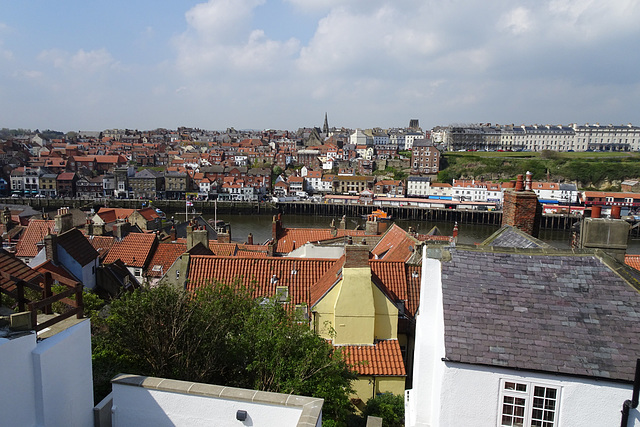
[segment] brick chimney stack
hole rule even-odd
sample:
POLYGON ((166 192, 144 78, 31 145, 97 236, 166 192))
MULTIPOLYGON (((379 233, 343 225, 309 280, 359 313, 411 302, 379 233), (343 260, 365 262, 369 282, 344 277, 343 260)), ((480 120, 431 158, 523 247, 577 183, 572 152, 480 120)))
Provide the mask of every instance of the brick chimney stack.
POLYGON ((44 239, 44 246, 46 259, 52 261, 55 265, 58 262, 57 257, 57 236, 52 234, 47 234, 44 239))
POLYGON ((249 233, 247 239, 247 243, 248 245, 252 245, 254 244, 253 240, 253 236, 252 233, 249 233))
POLYGON ((58 208, 57 214, 54 219, 55 223, 55 227, 57 234, 61 234, 73 228, 73 217, 68 207, 58 208))
POLYGON ((199 227, 197 224, 191 223, 187 227, 187 251, 191 250, 195 246, 200 243, 206 248, 208 248, 208 231, 203 227, 199 227))
POLYGON ((367 245, 355 244, 350 244, 345 246, 345 261, 344 268, 365 268, 369 267, 369 250, 367 245))
POLYGON ((282 231, 282 225, 281 214, 278 214, 273 216, 272 229, 272 238, 275 242, 277 240, 282 231))
MULTIPOLYGON (((502 226, 509 225, 517 228, 534 237, 538 236, 542 211, 542 207, 538 201, 537 196, 533 191, 525 189, 523 174, 518 175, 514 189, 505 190, 504 194, 503 209, 502 226)), ((527 184, 531 189, 530 173, 528 173, 527 180, 527 184)))
POLYGON ((7 232, 11 230, 13 228, 13 224, 11 216, 11 212, 8 206, 5 206, 5 207, 2 213, 2 221, 5 226, 5 228, 7 232))

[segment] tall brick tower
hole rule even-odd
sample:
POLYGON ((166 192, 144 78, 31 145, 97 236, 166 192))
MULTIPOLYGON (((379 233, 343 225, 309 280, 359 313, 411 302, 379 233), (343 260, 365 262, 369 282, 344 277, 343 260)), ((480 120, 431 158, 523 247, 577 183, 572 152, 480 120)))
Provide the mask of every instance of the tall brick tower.
POLYGON ((527 171, 526 184, 523 181, 523 174, 518 175, 514 189, 504 191, 503 209, 502 226, 507 225, 513 226, 529 234, 534 237, 538 237, 539 232, 542 207, 537 198, 537 195, 531 190, 532 174, 527 171))

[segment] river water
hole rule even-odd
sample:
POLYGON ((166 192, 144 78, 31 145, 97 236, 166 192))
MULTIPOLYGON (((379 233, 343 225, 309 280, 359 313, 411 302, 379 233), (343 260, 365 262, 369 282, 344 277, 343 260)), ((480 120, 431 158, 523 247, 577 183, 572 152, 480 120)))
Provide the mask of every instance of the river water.
MULTIPOLYGON (((249 233, 253 234, 254 244, 263 243, 271 238, 273 215, 218 215, 219 219, 231 224, 231 236, 233 241, 246 242, 249 233)), ((337 225, 341 218, 307 215, 282 215, 283 227, 292 228, 328 228, 334 218, 337 225)), ((464 244, 473 244, 482 242, 499 228, 499 226, 471 224, 459 224, 458 242, 464 244)), ((426 234, 435 226, 445 235, 451 235, 454 224, 446 222, 430 222, 406 220, 399 220, 394 222, 407 231, 411 227, 419 233, 426 234)), ((558 248, 569 248, 570 232, 562 230, 541 230, 539 238, 544 241, 558 248)), ((365 220, 358 218, 347 218, 347 227, 352 229, 359 225, 364 226, 365 220)), ((213 218, 213 215, 204 215, 206 219, 213 218)), ((636 244, 640 250, 640 244, 636 244)))
MULTIPOLYGON (((262 244, 271 238, 273 215, 218 215, 219 219, 231 224, 231 237, 234 242, 246 242, 249 233, 253 234, 254 243, 262 244)), ((334 218, 337 225, 341 218, 309 215, 282 215, 283 227, 292 228, 328 228, 334 218)), ((459 224, 458 242, 464 244, 473 244, 480 243, 496 231, 499 226, 472 224, 459 224)), ((411 227, 419 233, 427 234, 435 225, 443 235, 451 235, 454 224, 446 222, 430 222, 406 220, 393 221, 407 231, 411 227)), ((570 231, 558 230, 542 229, 538 238, 561 250, 569 248, 570 231)), ((640 254, 640 239, 629 239, 629 245, 627 253, 634 254, 640 254)), ((347 227, 352 229, 359 225, 364 227, 365 221, 359 218, 347 218, 347 227)), ((206 219, 213 218, 213 215, 204 215, 206 219)))

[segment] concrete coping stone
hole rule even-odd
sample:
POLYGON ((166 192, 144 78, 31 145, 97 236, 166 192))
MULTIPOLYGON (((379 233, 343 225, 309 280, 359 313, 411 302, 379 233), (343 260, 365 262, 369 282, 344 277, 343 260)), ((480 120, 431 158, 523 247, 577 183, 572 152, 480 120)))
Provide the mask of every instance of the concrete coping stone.
POLYGON ((199 396, 226 399, 281 406, 296 407, 302 409, 302 413, 297 424, 299 426, 315 426, 321 415, 324 399, 296 395, 244 389, 239 388, 169 379, 129 374, 118 374, 111 380, 112 384, 135 386, 150 389, 199 396))

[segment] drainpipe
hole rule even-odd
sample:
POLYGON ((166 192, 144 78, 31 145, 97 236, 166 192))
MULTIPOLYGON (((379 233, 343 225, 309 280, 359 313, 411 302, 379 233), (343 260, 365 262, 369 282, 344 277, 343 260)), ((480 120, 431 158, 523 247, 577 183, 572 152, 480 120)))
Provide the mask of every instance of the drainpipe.
POLYGON ((633 400, 627 400, 623 403, 622 412, 621 427, 628 427, 628 422, 630 409, 634 409, 638 407, 639 402, 640 384, 640 359, 637 359, 636 366, 632 399, 633 400))

